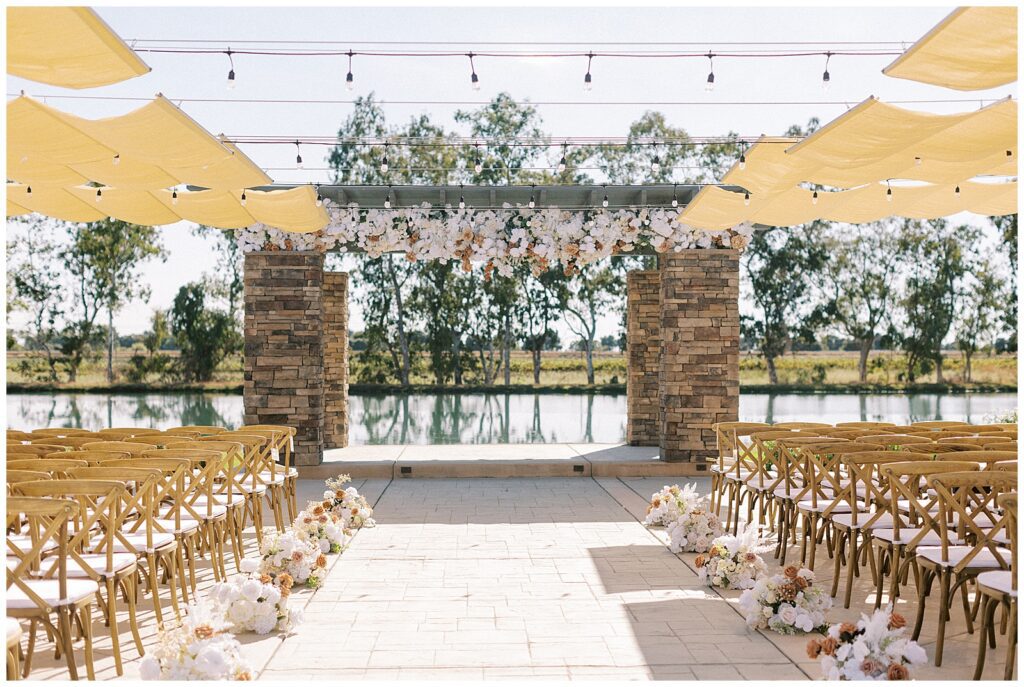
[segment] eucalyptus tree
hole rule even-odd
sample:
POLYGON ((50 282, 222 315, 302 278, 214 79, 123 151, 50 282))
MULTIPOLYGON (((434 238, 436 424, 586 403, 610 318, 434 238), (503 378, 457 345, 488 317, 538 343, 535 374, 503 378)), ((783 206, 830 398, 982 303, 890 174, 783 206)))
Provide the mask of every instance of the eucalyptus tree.
POLYGON ((548 349, 557 338, 557 333, 553 331, 552 325, 558 314, 560 303, 569 300, 564 274, 556 269, 549 269, 535 276, 526 265, 522 265, 516 271, 516 278, 519 284, 520 301, 518 311, 520 337, 524 346, 531 354, 534 384, 540 384, 542 351, 548 349))
POLYGON ((957 345, 964 357, 964 382, 972 382, 972 359, 974 354, 994 337, 995 333, 1000 329, 1000 315, 1003 311, 1007 295, 1003 275, 998 274, 990 260, 982 259, 975 264, 967 275, 957 311, 957 316, 955 324, 957 345))
POLYGON ((847 225, 832 225, 821 235, 824 248, 831 258, 824 261, 819 284, 826 300, 825 311, 830 323, 844 335, 856 341, 859 349, 858 368, 859 382, 866 382, 868 357, 876 341, 882 334, 897 299, 896 280, 903 265, 903 257, 900 252, 899 227, 904 220, 889 219, 852 228, 847 225))
POLYGON ((592 386, 595 382, 593 356, 597 331, 597 320, 600 315, 613 312, 623 307, 624 279, 614 267, 608 264, 593 263, 581 267, 566 283, 561 306, 566 315, 565 322, 569 329, 581 339, 586 361, 587 383, 592 386))
POLYGON ((1009 351, 1017 351, 1018 301, 1016 288, 1018 259, 1018 233, 1017 229, 1018 215, 1015 213, 1011 215, 998 216, 990 218, 999 233, 999 237, 1008 259, 1011 288, 1007 290, 1002 319, 1003 324, 1009 335, 1009 351))
POLYGON ((454 116, 455 123, 468 125, 470 136, 488 141, 485 145, 464 147, 462 155, 469 179, 474 184, 504 184, 508 185, 530 181, 528 168, 540 158, 547 142, 546 136, 541 127, 542 119, 535 106, 516 102, 507 92, 496 95, 488 104, 474 110, 457 110, 454 116), (478 163, 480 171, 476 171, 478 163))
POLYGON ((13 236, 7 243, 8 311, 23 310, 28 314, 28 325, 25 333, 25 347, 43 351, 46 356, 48 379, 53 382, 57 381, 57 369, 58 359, 55 355, 54 345, 59 333, 59 326, 65 310, 66 287, 63 282, 60 261, 60 243, 54 239, 54 221, 35 215, 27 220, 13 220, 19 224, 24 224, 24 229, 13 236))

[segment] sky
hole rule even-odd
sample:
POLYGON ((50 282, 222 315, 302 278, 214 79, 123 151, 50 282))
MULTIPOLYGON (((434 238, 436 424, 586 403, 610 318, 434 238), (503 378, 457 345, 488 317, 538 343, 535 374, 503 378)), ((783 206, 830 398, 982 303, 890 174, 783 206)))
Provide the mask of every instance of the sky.
MULTIPOLYGON (((825 123, 872 94, 886 101, 913 99, 964 99, 968 102, 916 104, 905 107, 932 112, 970 111, 985 101, 1016 94, 1016 86, 969 94, 884 76, 880 70, 894 58, 886 56, 832 56, 829 90, 822 90, 823 57, 714 60, 715 91, 706 93, 707 59, 594 59, 592 91, 582 89, 586 59, 503 58, 475 60, 482 89, 471 90, 467 59, 356 57, 353 66, 355 90, 345 90, 346 57, 235 56, 236 88, 227 90, 228 59, 224 54, 198 55, 140 53, 153 72, 119 84, 77 92, 8 76, 6 94, 148 97, 225 99, 229 102, 183 102, 181 108, 213 134, 295 136, 334 135, 353 107, 349 104, 248 104, 245 99, 348 99, 373 92, 379 100, 472 101, 466 104, 384 105, 388 121, 397 124, 422 113, 454 130, 453 111, 477 106, 503 91, 522 101, 587 101, 585 106, 540 105, 544 129, 554 136, 622 136, 647 108, 663 111, 671 125, 684 127, 692 136, 778 134, 815 116, 825 123), (835 104, 737 105, 733 102, 831 101, 835 104), (601 105, 603 101, 684 102, 676 105, 601 105)), ((898 41, 906 48, 948 14, 950 7, 881 7, 849 8, 656 8, 614 7, 592 8, 443 8, 103 7, 97 12, 129 45, 154 46, 153 40, 207 40, 216 49, 244 47, 243 41, 294 41, 302 43, 333 41, 331 49, 366 48, 346 41, 393 41, 400 44, 376 49, 429 48, 418 41, 456 41, 458 53, 480 48, 482 42, 513 41, 558 42, 550 49, 587 48, 589 42, 636 42, 635 46, 594 46, 594 50, 662 48, 651 43, 690 43, 679 50, 723 52, 729 43, 813 41, 826 50, 845 41, 898 41)), ((145 265, 142 278, 152 286, 149 299, 131 303, 114 318, 122 335, 146 331, 153 308, 168 308, 180 286, 214 270, 215 258, 206 240, 192 236, 187 222, 161 228, 168 260, 145 265)), ((243 151, 280 183, 327 182, 326 149, 303 150, 305 169, 295 169, 295 145, 242 145, 243 151)), ((90 119, 119 115, 141 106, 143 102, 49 98, 47 104, 90 119)), ((608 315, 599 323, 599 336, 617 333, 620 318, 608 315)), ((361 330, 362 314, 356 306, 351 313, 350 327, 361 330)), ((15 313, 9 321, 17 329, 24 319, 15 313)), ((563 342, 577 338, 565 330, 563 342)), ((978 221, 967 214, 954 220, 978 221)))

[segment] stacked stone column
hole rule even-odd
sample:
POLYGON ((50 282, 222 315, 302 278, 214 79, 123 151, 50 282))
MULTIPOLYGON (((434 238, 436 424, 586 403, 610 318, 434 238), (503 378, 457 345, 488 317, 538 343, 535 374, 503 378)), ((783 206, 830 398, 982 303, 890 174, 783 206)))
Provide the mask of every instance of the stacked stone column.
POLYGON ((660 423, 660 454, 662 460, 702 463, 717 454, 713 423, 738 420, 739 391, 738 374, 739 346, 739 267, 737 250, 691 250, 665 254, 660 258, 661 344, 659 382, 662 411, 660 423))
POLYGON ((348 445, 348 290, 349 274, 343 273, 325 272, 323 281, 324 353, 324 434, 325 448, 341 448, 348 445))
POLYGON ((627 277, 627 443, 636 446, 658 446, 660 433, 659 359, 661 350, 660 329, 661 324, 660 273, 656 270, 628 272, 627 277))
POLYGON ((323 253, 312 252, 270 251, 248 253, 245 257, 245 300, 244 421, 248 424, 278 424, 296 427, 294 461, 296 465, 315 465, 322 462, 324 414, 324 384, 323 253))

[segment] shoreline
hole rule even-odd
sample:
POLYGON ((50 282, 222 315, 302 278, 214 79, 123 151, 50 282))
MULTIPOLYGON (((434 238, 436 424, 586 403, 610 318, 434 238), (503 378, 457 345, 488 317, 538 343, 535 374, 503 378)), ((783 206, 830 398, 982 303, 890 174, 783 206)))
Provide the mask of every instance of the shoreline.
MULTIPOLYGON (((844 395, 877 394, 907 395, 915 394, 1017 393, 1017 385, 993 384, 947 384, 928 383, 906 384, 867 384, 827 385, 771 384, 740 385, 740 392, 744 394, 844 395)), ((361 396, 439 394, 454 395, 483 394, 567 394, 590 395, 622 395, 626 393, 626 384, 570 385, 491 385, 457 386, 417 384, 406 387, 390 384, 349 384, 349 395, 361 396)), ((9 383, 6 388, 7 394, 177 394, 196 393, 230 395, 242 395, 243 384, 222 383, 165 385, 161 384, 111 384, 74 386, 46 384, 9 383)))

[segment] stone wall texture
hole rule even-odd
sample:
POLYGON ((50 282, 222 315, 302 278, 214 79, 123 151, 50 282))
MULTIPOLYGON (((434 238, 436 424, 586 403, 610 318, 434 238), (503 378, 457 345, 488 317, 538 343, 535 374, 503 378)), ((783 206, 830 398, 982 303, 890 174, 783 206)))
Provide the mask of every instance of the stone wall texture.
POLYGON ((323 254, 314 252, 269 251, 246 253, 244 266, 245 308, 244 337, 244 421, 248 424, 264 423, 289 425, 296 428, 294 460, 296 465, 316 465, 322 462, 324 411, 324 387, 323 254))
POLYGON ((324 434, 325 448, 341 448, 348 445, 348 291, 349 275, 345 273, 325 272, 323 282, 323 310, 324 324, 323 328, 324 364, 324 434))
POLYGON ((738 420, 739 392, 738 370, 739 348, 739 256, 736 250, 704 250, 692 249, 660 256, 661 336, 662 346, 659 381, 662 410, 660 440, 661 460, 701 463, 716 455, 713 423, 738 420))
POLYGON ((659 446, 660 420, 659 363, 661 348, 660 328, 661 322, 660 274, 658 270, 630 271, 627 275, 627 443, 636 446, 659 446))

